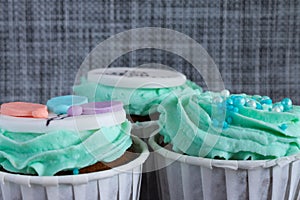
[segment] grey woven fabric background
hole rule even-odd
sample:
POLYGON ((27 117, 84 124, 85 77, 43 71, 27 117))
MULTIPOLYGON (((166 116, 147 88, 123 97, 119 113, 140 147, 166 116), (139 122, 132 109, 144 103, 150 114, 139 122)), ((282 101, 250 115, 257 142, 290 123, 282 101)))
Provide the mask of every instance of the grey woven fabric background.
MULTIPOLYGON (((291 97, 295 103, 300 103, 300 2, 295 0, 241 1, 237 0, 229 1, 225 0, 219 1, 204 0, 182 1, 160 1, 156 0, 147 2, 137 1, 88 1, 84 0, 48 1, 27 0, 7 1, 0 0, 0 103, 19 100, 45 103, 48 98, 58 95, 69 94, 79 67, 88 53, 98 44, 105 39, 115 34, 132 28, 145 27, 162 27, 172 29, 187 34, 203 46, 218 65, 226 87, 233 92, 268 95, 277 100, 287 96, 291 97)), ((175 68, 185 74, 190 79, 205 87, 203 80, 186 61, 179 57, 159 50, 140 50, 121 57, 112 65, 133 66, 149 62, 160 62, 175 68)))

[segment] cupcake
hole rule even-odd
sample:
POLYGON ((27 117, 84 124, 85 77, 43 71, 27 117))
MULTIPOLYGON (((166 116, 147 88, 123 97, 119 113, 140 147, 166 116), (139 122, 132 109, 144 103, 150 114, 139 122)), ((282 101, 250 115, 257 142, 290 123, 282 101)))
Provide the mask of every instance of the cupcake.
POLYGON ((160 127, 160 134, 150 138, 149 144, 157 152, 156 163, 159 171, 161 194, 161 199, 256 199, 299 199, 300 169, 300 106, 292 106, 292 102, 288 97, 277 103, 272 102, 272 99, 266 96, 239 94, 231 94, 226 90, 219 93, 211 92, 200 93, 188 89, 177 94, 171 94, 161 103, 158 109, 160 113, 159 123, 160 127))
MULTIPOLYGON (((95 69, 88 72, 87 80, 83 80, 81 84, 74 87, 74 93, 77 95, 87 96, 90 102, 115 100, 122 101, 127 114, 128 119, 135 123, 133 127, 133 134, 147 142, 151 132, 155 132, 158 128, 156 121, 158 119, 157 106, 170 94, 178 90, 180 91, 186 88, 192 88, 196 90, 202 91, 202 89, 194 83, 186 79, 184 75, 178 72, 162 68, 166 68, 166 66, 155 64, 149 64, 153 66, 143 65, 138 68, 117 68, 95 69), (154 66, 159 66, 160 68, 150 68, 154 66)), ((153 159, 151 154, 144 166, 144 171, 149 173, 143 174, 142 191, 142 199, 157 199, 157 191, 156 178, 154 173, 150 173, 154 170, 153 159)))
POLYGON ((203 90, 193 82, 186 80, 185 76, 178 72, 167 69, 137 68, 107 68, 105 69, 95 69, 88 72, 87 80, 83 80, 81 84, 73 87, 73 89, 75 94, 88 97, 89 102, 102 101, 108 101, 113 100, 122 101, 127 114, 130 115, 130 119, 133 121, 149 121, 151 115, 157 112, 157 107, 163 99, 167 97, 172 91, 179 90, 189 87, 196 89, 203 90))
POLYGON ((137 138, 130 136, 131 124, 126 118, 121 102, 106 102, 86 103, 83 97, 69 96, 54 98, 48 101, 49 109, 46 105, 22 102, 12 102, 1 105, 0 126, 1 131, 0 140, 1 144, 0 165, 1 190, 0 195, 1 199, 100 199, 139 199, 139 188, 143 162, 148 158, 148 151, 146 145, 137 138), (59 114, 48 111, 53 110, 59 114))

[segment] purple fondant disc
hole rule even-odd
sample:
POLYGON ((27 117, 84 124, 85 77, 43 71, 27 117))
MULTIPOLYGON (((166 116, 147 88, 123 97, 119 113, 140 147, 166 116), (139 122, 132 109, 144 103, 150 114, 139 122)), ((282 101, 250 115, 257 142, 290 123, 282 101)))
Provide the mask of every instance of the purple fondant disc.
POLYGON ((70 107, 68 111, 68 115, 73 116, 82 114, 83 115, 101 114, 106 113, 112 112, 119 111, 123 109, 123 103, 119 101, 108 101, 104 102, 94 102, 83 104, 78 106, 74 106, 70 107))

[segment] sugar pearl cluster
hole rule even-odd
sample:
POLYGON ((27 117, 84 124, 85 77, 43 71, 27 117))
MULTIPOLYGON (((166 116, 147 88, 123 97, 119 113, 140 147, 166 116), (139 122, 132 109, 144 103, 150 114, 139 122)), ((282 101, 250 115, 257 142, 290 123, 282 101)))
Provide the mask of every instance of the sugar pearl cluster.
MULTIPOLYGON (((233 121, 232 115, 239 112, 240 107, 246 107, 259 110, 271 112, 284 112, 288 111, 292 109, 292 102, 290 98, 285 98, 280 102, 273 103, 272 99, 270 97, 266 96, 255 95, 250 97, 243 95, 230 95, 230 92, 227 90, 223 90, 217 95, 213 97, 212 103, 216 105, 218 109, 217 111, 217 115, 213 120, 212 118, 212 123, 214 127, 226 129, 233 121), (228 113, 225 121, 218 119, 219 114, 224 114, 226 109, 228 113)), ((286 124, 282 124, 278 126, 282 130, 286 130, 288 126, 286 124)))

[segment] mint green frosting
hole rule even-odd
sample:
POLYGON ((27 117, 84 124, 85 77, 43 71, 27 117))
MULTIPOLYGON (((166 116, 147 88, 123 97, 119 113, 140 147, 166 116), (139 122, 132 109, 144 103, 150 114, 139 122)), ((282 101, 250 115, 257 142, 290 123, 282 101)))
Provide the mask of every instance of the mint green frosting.
POLYGON ((83 80, 81 84, 73 87, 74 93, 77 95, 84 96, 88 97, 89 102, 108 101, 115 100, 122 101, 127 114, 131 114, 145 116, 153 113, 157 111, 157 105, 171 93, 178 90, 181 91, 187 88, 193 88, 191 89, 202 91, 202 88, 196 84, 190 81, 186 81, 184 85, 176 87, 166 88, 142 88, 136 89, 116 87, 108 86, 86 81, 87 80, 83 80))
MULTIPOLYGON (((160 113, 159 124, 161 128, 160 134, 164 136, 164 142, 172 144, 174 151, 187 154, 187 155, 211 158, 215 158, 239 160, 245 160, 250 159, 255 160, 276 158, 291 155, 300 152, 300 121, 299 123, 300 110, 300 106, 294 106, 290 111, 284 112, 276 112, 262 109, 262 110, 244 106, 239 107, 239 111, 235 113, 227 110, 221 114, 220 109, 213 101, 213 97, 221 94, 210 92, 200 93, 194 90, 187 89, 182 92, 169 95, 161 104, 157 109, 160 113), (225 128, 212 125, 214 119, 226 119, 232 117, 232 122, 225 128), (279 127, 283 124, 287 125, 287 129, 283 130, 279 127)), ((251 98, 252 96, 241 94, 240 96, 251 98)))
POLYGON ((125 120, 122 124, 110 127, 102 127, 96 130, 83 131, 79 132, 65 130, 55 131, 40 134, 36 133, 31 133, 11 132, 1 129, 0 130, 0 165, 8 171, 12 172, 28 174, 37 174, 41 176, 50 176, 60 171, 77 168, 82 168, 93 164, 99 161, 110 162, 122 156, 127 149, 131 146, 132 142, 130 137, 131 123, 125 120))

